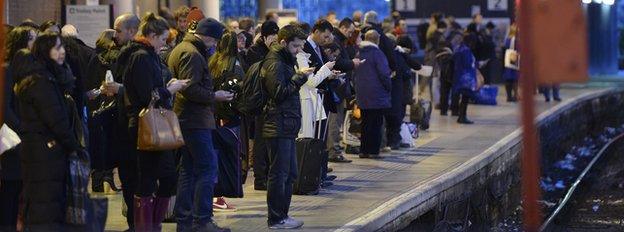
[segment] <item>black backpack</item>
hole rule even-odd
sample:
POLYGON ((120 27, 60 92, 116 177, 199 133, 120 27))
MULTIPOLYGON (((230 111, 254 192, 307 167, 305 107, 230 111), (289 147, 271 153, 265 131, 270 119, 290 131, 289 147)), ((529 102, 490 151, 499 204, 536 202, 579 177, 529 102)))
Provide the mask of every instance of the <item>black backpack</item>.
POLYGON ((240 112, 244 114, 249 116, 253 116, 260 115, 262 112, 267 100, 267 96, 262 83, 261 71, 264 60, 262 60, 253 64, 249 69, 246 74, 246 78, 243 80, 240 95, 240 99, 241 99, 239 108, 240 112))

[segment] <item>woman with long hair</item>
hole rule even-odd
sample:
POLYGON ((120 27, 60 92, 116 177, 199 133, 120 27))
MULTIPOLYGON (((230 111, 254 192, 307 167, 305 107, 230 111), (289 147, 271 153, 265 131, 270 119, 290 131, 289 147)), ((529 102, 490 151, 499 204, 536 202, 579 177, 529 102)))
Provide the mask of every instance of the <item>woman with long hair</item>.
POLYGON ((24 222, 27 231, 63 231, 65 218, 66 184, 68 166, 68 155, 84 148, 83 138, 80 138, 80 123, 76 124, 76 120, 79 116, 69 94, 73 87, 75 79, 65 61, 65 51, 60 34, 53 32, 46 32, 39 36, 34 42, 31 56, 16 56, 14 61, 37 67, 32 71, 25 75, 16 76, 17 83, 15 87, 16 96, 19 101, 20 130, 21 145, 20 154, 24 184, 23 189, 25 202, 24 215, 24 222))
MULTIPOLYGON (((518 82, 519 74, 518 70, 513 69, 505 67, 503 73, 503 77, 505 81, 505 86, 507 97, 507 102, 516 102, 518 99, 518 82)), ((503 49, 505 51, 508 49, 512 48, 519 52, 518 43, 519 45, 517 38, 518 28, 515 23, 510 26, 508 34, 505 40, 505 45, 503 49)), ((516 56, 515 59, 519 59, 516 56)))
MULTIPOLYGON (((153 94, 158 94, 158 99, 155 105, 171 109, 173 94, 185 87, 188 81, 170 80, 171 74, 157 53, 166 43, 169 32, 169 27, 166 20, 149 12, 141 21, 139 28, 139 35, 122 50, 118 60, 119 64, 126 64, 123 72, 123 82, 127 99, 125 106, 127 110, 128 130, 131 140, 131 144, 137 144, 138 136, 138 130, 139 112, 150 104, 153 94)), ((138 175, 136 186, 134 204, 134 231, 161 231, 161 223, 168 207, 170 197, 175 194, 175 184, 176 180, 174 156, 171 151, 149 151, 139 150, 135 147, 129 155, 137 157, 138 175)), ((125 187, 122 191, 128 191, 125 187)))
MULTIPOLYGON (((3 205, 0 209, 0 232, 4 229, 12 231, 16 229, 17 216, 19 205, 19 196, 22 186, 19 161, 19 146, 13 149, 5 152, 0 158, 0 205, 3 205)), ((7 35, 6 50, 4 88, 4 97, 5 101, 4 110, 4 121, 8 127, 15 131, 19 131, 19 119, 17 111, 15 96, 12 89, 14 82, 13 73, 17 71, 19 75, 19 70, 13 70, 10 64, 21 49, 31 50, 37 35, 34 28, 26 26, 19 26, 12 29, 7 35)), ((24 67, 24 64, 17 64, 18 67, 24 67)))

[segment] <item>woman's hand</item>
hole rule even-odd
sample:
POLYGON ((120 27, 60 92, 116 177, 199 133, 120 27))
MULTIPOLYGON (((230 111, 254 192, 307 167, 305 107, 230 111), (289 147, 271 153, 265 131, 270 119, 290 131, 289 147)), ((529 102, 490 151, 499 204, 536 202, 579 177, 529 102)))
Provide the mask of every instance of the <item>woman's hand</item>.
POLYGON ((334 67, 336 63, 335 61, 331 61, 324 64, 324 67, 325 65, 328 69, 333 70, 334 67))
POLYGON ((184 80, 172 79, 167 85, 167 90, 172 94, 173 94, 181 90, 182 90, 188 86, 190 80, 188 79, 184 80))

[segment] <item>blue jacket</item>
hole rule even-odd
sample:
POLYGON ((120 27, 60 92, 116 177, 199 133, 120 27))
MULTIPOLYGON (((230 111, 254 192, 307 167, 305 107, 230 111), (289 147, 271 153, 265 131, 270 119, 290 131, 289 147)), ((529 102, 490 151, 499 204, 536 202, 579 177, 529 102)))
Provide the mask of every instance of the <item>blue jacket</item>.
POLYGON ((477 62, 474 56, 469 47, 463 44, 455 49, 453 57, 454 64, 453 91, 468 90, 472 91, 476 90, 477 84, 477 62))
POLYGON ((354 72, 354 78, 356 93, 356 99, 360 108, 365 109, 385 109, 391 107, 391 90, 392 86, 391 81, 391 71, 384 53, 374 44, 364 40, 360 46, 360 59, 366 59, 365 63, 359 66, 354 72))

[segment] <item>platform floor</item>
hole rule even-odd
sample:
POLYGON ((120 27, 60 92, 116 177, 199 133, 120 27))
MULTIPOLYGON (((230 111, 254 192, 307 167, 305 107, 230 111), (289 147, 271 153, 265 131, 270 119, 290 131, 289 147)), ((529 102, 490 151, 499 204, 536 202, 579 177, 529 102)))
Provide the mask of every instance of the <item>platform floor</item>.
MULTIPOLYGON (((388 200, 398 196, 405 192, 457 167, 471 158, 479 154, 519 127, 519 103, 506 103, 504 96, 504 89, 501 85, 499 91, 498 106, 469 105, 468 115, 471 120, 475 121, 475 125, 461 125, 456 123, 456 117, 440 116, 438 111, 434 111, 430 129, 426 132, 422 132, 416 141, 417 148, 381 154, 386 158, 381 160, 360 159, 354 155, 346 155, 354 162, 347 164, 329 164, 335 170, 332 174, 337 176, 333 186, 323 190, 316 196, 293 196, 290 215, 306 223, 300 231, 333 231, 381 206, 388 200)), ((234 212, 215 212, 214 220, 221 226, 228 227, 235 231, 268 231, 266 220, 266 192, 253 190, 253 180, 249 179, 244 187, 245 198, 228 200, 239 209, 234 212)), ((127 229, 125 219, 121 214, 121 194, 110 196, 109 214, 106 229, 108 231, 122 231, 127 229)), ((563 89, 561 94, 564 102, 574 96, 598 89, 577 89, 563 89)), ((560 103, 554 102, 546 103, 541 95, 535 95, 538 113, 560 103)), ((163 231, 175 231, 175 224, 167 223, 163 225, 163 231)))

